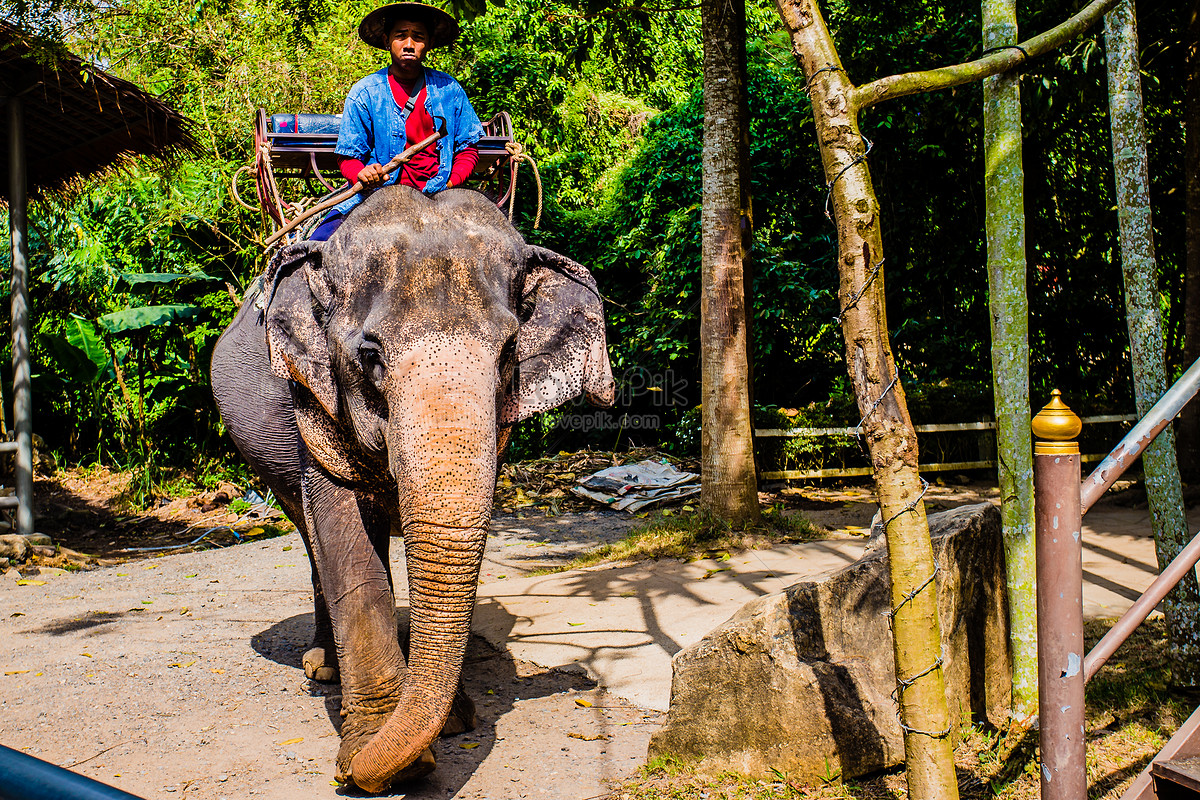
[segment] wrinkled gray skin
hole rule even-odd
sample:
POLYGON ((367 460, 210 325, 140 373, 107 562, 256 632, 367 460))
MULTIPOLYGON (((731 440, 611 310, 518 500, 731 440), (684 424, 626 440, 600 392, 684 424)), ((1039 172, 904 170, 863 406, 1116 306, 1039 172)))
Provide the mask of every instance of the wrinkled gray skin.
POLYGON ((558 254, 526 244, 490 200, 471 190, 449 190, 430 197, 395 185, 372 194, 327 242, 295 244, 275 254, 266 270, 261 298, 253 293, 215 347, 211 369, 213 390, 227 427, 239 449, 303 534, 313 567, 317 622, 314 643, 303 659, 308 677, 329 680, 341 675, 343 727, 338 774, 375 793, 434 768, 429 746, 439 732, 458 732, 474 725, 474 706, 458 691, 499 457, 513 422, 582 394, 598 404, 612 404, 613 380, 605 346, 603 312, 594 281, 586 269, 558 254), (390 535, 403 535, 409 576, 410 642, 407 661, 398 640, 387 550, 390 535))

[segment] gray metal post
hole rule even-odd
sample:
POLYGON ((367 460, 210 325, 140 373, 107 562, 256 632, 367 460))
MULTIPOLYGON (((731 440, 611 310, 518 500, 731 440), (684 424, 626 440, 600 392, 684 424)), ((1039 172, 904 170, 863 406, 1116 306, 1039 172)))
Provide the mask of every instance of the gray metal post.
POLYGON ((12 304, 11 321, 13 341, 13 413, 17 447, 15 462, 15 485, 18 501, 16 523, 16 532, 23 535, 33 534, 34 530, 32 503, 32 422, 31 373, 29 359, 29 302, 28 279, 27 203, 23 111, 21 97, 10 97, 8 101, 10 150, 9 155, 10 184, 9 192, 10 231, 12 254, 12 304))
POLYGON ((1033 420, 1034 452, 1038 648, 1041 769, 1041 800, 1085 800, 1087 795, 1083 660, 1084 654, 1082 584, 1081 502, 1078 489, 1081 472, 1077 437, 1081 428, 1080 420, 1062 402, 1056 389, 1052 400, 1033 420))

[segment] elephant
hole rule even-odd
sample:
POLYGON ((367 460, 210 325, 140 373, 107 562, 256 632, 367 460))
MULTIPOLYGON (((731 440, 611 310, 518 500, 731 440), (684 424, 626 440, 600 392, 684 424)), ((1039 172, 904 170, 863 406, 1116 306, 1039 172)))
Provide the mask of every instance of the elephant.
POLYGON ((373 192, 327 242, 304 241, 284 247, 270 258, 257 290, 249 291, 238 313, 214 346, 210 381, 225 426, 237 447, 302 535, 312 566, 315 624, 313 644, 302 659, 308 678, 341 681, 343 722, 337 764, 339 778, 374 793, 435 768, 430 746, 437 736, 473 728, 474 707, 461 691, 461 674, 492 505, 497 468, 516 422, 582 395, 596 405, 613 405, 614 383, 606 346, 603 306, 595 280, 585 267, 549 249, 528 245, 491 200, 473 189, 452 189, 428 196, 408 187, 392 185, 373 192), (398 635, 388 547, 391 535, 403 538, 407 570, 410 625, 407 651, 398 635))

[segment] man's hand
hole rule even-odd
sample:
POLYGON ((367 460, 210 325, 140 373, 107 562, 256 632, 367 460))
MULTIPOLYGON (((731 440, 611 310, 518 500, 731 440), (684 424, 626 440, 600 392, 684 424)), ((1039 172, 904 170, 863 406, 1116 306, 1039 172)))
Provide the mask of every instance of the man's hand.
POLYGON ((366 166, 358 173, 357 180, 363 184, 364 188, 371 189, 376 189, 383 185, 386 178, 382 164, 374 163, 366 166))

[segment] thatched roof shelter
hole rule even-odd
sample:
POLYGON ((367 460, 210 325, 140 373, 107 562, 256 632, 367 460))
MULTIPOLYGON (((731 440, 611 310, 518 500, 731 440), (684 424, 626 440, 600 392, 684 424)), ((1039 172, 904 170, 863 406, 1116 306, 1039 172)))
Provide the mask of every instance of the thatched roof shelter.
POLYGON ((9 24, 0 21, 0 99, 5 107, 4 152, 8 158, 0 158, 0 196, 8 207, 11 254, 13 390, 12 407, 16 442, 0 442, 0 451, 16 453, 14 468, 16 496, 0 497, 0 508, 15 508, 15 529, 18 534, 34 534, 32 499, 32 401, 29 353, 30 327, 27 194, 59 189, 72 180, 96 174, 139 154, 163 158, 196 147, 189 120, 133 84, 110 75, 66 51, 40 43, 36 38, 9 24))
MULTIPOLYGON (((20 97, 24 108, 27 181, 32 192, 56 189, 75 178, 96 174, 135 155, 167 157, 196 147, 191 121, 137 86, 83 62, 78 56, 39 43, 35 37, 7 23, 0 22, 0 98, 20 97)), ((9 165, 0 157, 0 196, 8 197, 9 165)))

